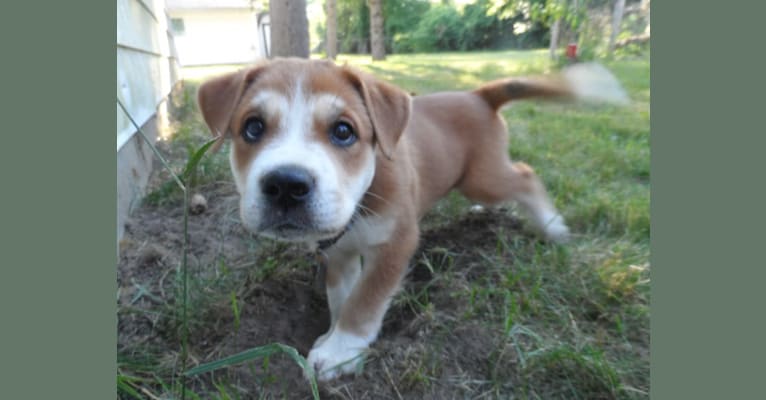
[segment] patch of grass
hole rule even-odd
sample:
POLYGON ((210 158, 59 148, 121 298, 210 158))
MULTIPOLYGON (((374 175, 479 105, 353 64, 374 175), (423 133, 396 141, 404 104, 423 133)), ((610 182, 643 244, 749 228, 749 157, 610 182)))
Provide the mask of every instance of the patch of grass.
POLYGON ((562 345, 554 348, 539 350, 530 355, 527 366, 524 370, 526 381, 535 383, 527 386, 528 393, 531 397, 546 398, 592 399, 609 399, 620 396, 619 378, 617 373, 598 350, 588 347, 581 349, 574 349, 566 345, 562 345))
MULTIPOLYGON (((184 82, 182 89, 179 93, 174 94, 170 102, 170 112, 173 119, 169 142, 158 142, 157 146, 167 154, 170 161, 170 168, 178 175, 182 175, 188 167, 188 162, 190 158, 199 147, 212 139, 210 132, 197 108, 196 99, 196 92, 200 83, 190 82, 184 82)), ((209 185, 229 181, 230 174, 228 158, 228 145, 224 145, 216 154, 207 154, 196 162, 193 172, 185 183, 190 190, 199 190, 209 185)), ((143 203, 151 206, 178 205, 183 199, 183 192, 173 180, 169 171, 158 168, 155 178, 156 183, 143 199, 143 203)))
POLYGON ((633 101, 632 105, 624 108, 575 104, 562 105, 556 104, 521 103, 504 111, 511 135, 511 155, 514 159, 526 161, 538 171, 570 224, 579 232, 587 231, 595 235, 608 235, 614 237, 629 236, 637 241, 649 240, 649 160, 648 63, 630 68, 615 62, 620 68, 612 68, 620 80, 643 86, 647 92, 646 98, 637 90, 628 89, 633 101))
MULTIPOLYGON (((543 398, 605 398, 642 397, 648 395, 649 275, 649 62, 647 58, 608 62, 607 66, 624 85, 632 100, 630 107, 620 107, 534 102, 519 102, 503 111, 511 136, 510 154, 513 159, 528 162, 541 176, 576 236, 573 243, 565 247, 553 246, 525 237, 504 238, 499 234, 495 252, 480 251, 482 275, 452 293, 465 301, 463 318, 484 320, 490 327, 502 328, 506 335, 516 326, 527 326, 538 335, 539 342, 527 340, 527 366, 511 368, 517 377, 504 377, 510 381, 521 377, 528 384, 525 396, 543 398)), ((490 57, 462 58, 458 55, 446 55, 440 59, 415 57, 413 70, 406 68, 407 60, 393 59, 388 66, 369 66, 371 72, 387 71, 384 77, 409 90, 423 94, 450 88, 472 87, 480 82, 518 73, 537 73, 549 70, 546 62, 530 63, 502 62, 503 57, 514 58, 514 52, 500 52, 490 57), (444 64, 462 71, 449 80, 440 75, 444 64)), ((448 221, 465 212, 468 202, 454 194, 441 202, 425 220, 432 222, 448 221)), ((465 269, 467 261, 458 262, 465 269)))
MULTIPOLYGON (((318 400, 318 391, 313 368, 309 366, 305 358, 300 355, 294 348, 278 343, 256 347, 240 353, 230 356, 226 358, 195 367, 185 373, 186 375, 191 376, 208 372, 214 371, 218 369, 256 359, 262 359, 267 366, 269 357, 276 353, 285 353, 297 363, 300 365, 304 373, 310 377, 310 381, 313 397, 318 400)), ((223 388, 217 384, 216 386, 220 393, 223 388)))
POLYGON ((347 63, 395 84, 410 92, 417 94, 425 94, 439 91, 462 90, 471 89, 492 79, 509 76, 540 73, 550 70, 550 65, 546 59, 544 50, 526 51, 482 52, 391 55, 383 62, 371 62, 369 57, 361 56, 342 55, 338 59, 338 63, 347 63))
MULTIPOLYGON (((250 373, 263 388, 284 393, 281 397, 263 396, 258 398, 289 398, 286 394, 291 391, 277 377, 269 372, 269 347, 264 354, 258 353, 237 361, 226 360, 218 345, 231 335, 238 337, 243 309, 261 283, 269 279, 284 279, 296 270, 307 270, 306 257, 282 243, 271 241, 261 241, 253 248, 252 257, 242 264, 230 265, 222 258, 212 264, 189 264, 185 286, 181 270, 165 264, 159 267, 172 269, 157 281, 139 285, 144 291, 133 297, 135 304, 120 304, 118 311, 121 320, 136 319, 147 319, 151 321, 150 336, 144 336, 140 341, 118 348, 118 368, 126 372, 118 376, 120 398, 135 398, 132 389, 138 390, 139 398, 164 398, 169 395, 175 398, 182 392, 179 368, 182 356, 179 345, 188 333, 189 357, 196 365, 202 359, 210 359, 213 353, 223 367, 241 362, 256 362, 265 354, 260 371, 249 365, 250 373), (273 257, 284 253, 293 253, 294 257, 273 257), (186 304, 182 303, 184 286, 187 291, 186 304)), ((225 369, 209 376, 194 376, 184 391, 188 399, 210 398, 221 399, 252 398, 246 389, 242 389, 241 377, 225 369)), ((292 355, 298 354, 294 348, 280 344, 280 351, 292 351, 292 355)), ((211 366, 198 366, 194 369, 206 368, 212 370, 211 366)), ((306 380, 306 388, 310 387, 306 380)))

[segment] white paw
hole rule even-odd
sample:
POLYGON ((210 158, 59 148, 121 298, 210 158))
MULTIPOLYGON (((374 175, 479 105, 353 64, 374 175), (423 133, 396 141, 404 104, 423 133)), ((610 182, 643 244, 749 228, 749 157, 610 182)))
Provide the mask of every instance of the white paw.
POLYGON ((309 364, 316 372, 317 379, 321 381, 327 381, 343 375, 353 373, 357 371, 363 362, 365 353, 371 341, 353 334, 345 332, 336 329, 320 337, 316 342, 314 347, 309 353, 307 360, 309 364))
POLYGON ((472 213, 481 213, 485 211, 485 207, 479 204, 475 204, 470 207, 469 210, 472 213))
POLYGON ((551 240, 558 243, 563 243, 569 240, 570 236, 570 232, 564 221, 563 217, 559 214, 555 214, 543 222, 542 229, 547 239, 551 240))
POLYGON ((323 334, 316 339, 312 347, 312 349, 316 348, 322 345, 324 342, 329 336, 332 331, 332 327, 329 331, 323 334))

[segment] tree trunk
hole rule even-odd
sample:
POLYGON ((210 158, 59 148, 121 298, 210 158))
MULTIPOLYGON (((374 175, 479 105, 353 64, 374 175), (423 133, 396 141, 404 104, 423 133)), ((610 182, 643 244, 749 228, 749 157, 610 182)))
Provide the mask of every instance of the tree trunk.
POLYGON ((270 7, 271 45, 271 57, 294 57, 309 58, 309 43, 308 22, 306 12, 306 0, 270 0, 270 7))
POLYGON ((617 37, 620 31, 621 24, 623 16, 625 4, 625 0, 615 0, 614 12, 612 18, 612 30, 610 36, 608 48, 608 52, 611 54, 615 47, 617 37))
POLYGON ((337 9, 336 0, 326 0, 326 48, 327 58, 333 60, 337 57, 337 9))
POLYGON ((550 58, 555 62, 558 58, 558 42, 561 22, 561 18, 557 18, 551 28, 550 36, 550 49, 549 47, 550 54, 550 58))
POLYGON ((385 58, 384 22, 382 7, 382 0, 370 0, 369 4, 370 14, 370 27, 372 60, 384 60, 385 58))

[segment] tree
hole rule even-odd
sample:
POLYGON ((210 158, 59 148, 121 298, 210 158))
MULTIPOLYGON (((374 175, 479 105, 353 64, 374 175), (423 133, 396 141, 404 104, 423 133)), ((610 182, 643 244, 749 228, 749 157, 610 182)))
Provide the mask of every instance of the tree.
POLYGON ((385 58, 384 20, 382 6, 382 0, 370 0, 369 4, 370 12, 370 41, 373 60, 384 60, 385 58))
POLYGON ((611 54, 614 50, 617 37, 620 31, 625 5, 625 0, 616 0, 615 2, 613 15, 612 18, 612 27, 608 47, 608 52, 611 54))
POLYGON ((326 9, 326 44, 327 58, 333 60, 337 57, 337 7, 336 0, 327 0, 325 5, 326 9))
POLYGON ((306 13, 306 0, 270 0, 271 49, 270 50, 272 57, 296 57, 309 58, 309 44, 308 21, 306 13))
POLYGON ((341 53, 365 54, 369 52, 369 42, 370 28, 369 21, 370 13, 365 0, 341 0, 337 2, 337 15, 338 51, 341 53))
MULTIPOLYGON (((366 54, 370 52, 371 27, 370 20, 371 14, 368 0, 337 0, 337 18, 338 52, 345 53, 366 54)), ((383 34, 385 42, 385 53, 389 54, 402 51, 412 51, 405 47, 398 46, 397 40, 405 37, 417 28, 419 22, 431 6, 430 0, 397 0, 395 1, 382 1, 383 14, 383 34)))
POLYGON ((549 48, 550 58, 555 62, 558 58, 558 41, 560 29, 562 18, 560 17, 555 19, 554 23, 551 28, 550 33, 550 44, 549 48))

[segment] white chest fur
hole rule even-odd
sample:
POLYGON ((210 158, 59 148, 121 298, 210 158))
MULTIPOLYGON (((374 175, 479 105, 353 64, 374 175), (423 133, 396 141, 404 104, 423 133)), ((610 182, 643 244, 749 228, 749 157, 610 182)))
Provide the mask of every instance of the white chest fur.
POLYGON ((348 251, 355 251, 359 253, 363 253, 371 247, 379 245, 389 240, 393 232, 395 224, 395 219, 381 216, 365 216, 354 221, 348 232, 345 233, 335 245, 339 250, 348 251))

